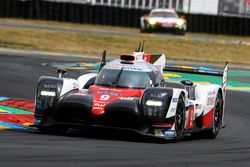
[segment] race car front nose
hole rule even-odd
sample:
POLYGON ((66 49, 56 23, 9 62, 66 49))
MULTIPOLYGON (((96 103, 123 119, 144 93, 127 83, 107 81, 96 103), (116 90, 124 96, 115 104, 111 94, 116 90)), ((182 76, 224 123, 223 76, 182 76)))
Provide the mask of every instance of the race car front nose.
POLYGON ((119 127, 130 128, 137 129, 139 125, 140 116, 139 111, 139 106, 138 99, 134 100, 116 100, 112 102, 109 103, 105 108, 105 113, 101 116, 102 122, 102 124, 110 126, 119 127))

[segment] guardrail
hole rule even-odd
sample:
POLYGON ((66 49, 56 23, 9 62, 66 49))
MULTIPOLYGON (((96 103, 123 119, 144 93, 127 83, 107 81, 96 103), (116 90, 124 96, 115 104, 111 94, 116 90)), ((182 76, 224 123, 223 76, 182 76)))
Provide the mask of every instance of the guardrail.
MULTIPOLYGON (((79 4, 59 2, 46 1, 36 0, 29 0, 25 1, 19 0, 0 0, 0 17, 32 19, 49 20, 80 23, 85 23, 105 25, 109 25, 129 27, 140 27, 139 18, 143 15, 149 12, 149 10, 137 9, 122 8, 110 6, 94 6, 90 4, 79 4)), ((250 18, 229 17, 221 16, 206 15, 194 14, 178 14, 183 15, 186 17, 188 25, 188 32, 198 32, 218 34, 238 35, 245 36, 250 36, 250 18)))

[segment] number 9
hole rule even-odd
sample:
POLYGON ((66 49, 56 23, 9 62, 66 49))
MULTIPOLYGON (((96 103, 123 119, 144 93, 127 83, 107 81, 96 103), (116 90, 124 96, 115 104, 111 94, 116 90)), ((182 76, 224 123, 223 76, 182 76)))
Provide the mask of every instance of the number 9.
POLYGON ((107 101, 110 97, 110 95, 101 95, 100 98, 100 100, 105 101, 107 101))

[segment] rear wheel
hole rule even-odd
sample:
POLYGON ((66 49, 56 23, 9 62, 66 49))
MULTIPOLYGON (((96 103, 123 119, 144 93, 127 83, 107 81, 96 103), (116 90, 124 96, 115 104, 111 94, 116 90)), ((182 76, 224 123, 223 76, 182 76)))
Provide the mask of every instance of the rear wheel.
POLYGON ((222 98, 220 93, 218 93, 216 98, 215 103, 213 115, 213 119, 212 128, 204 132, 205 136, 205 137, 213 139, 218 135, 220 127, 221 127, 222 111, 222 106, 223 108, 222 102, 222 98))
POLYGON ((185 118, 185 104, 183 95, 180 95, 177 106, 175 118, 175 127, 176 141, 178 141, 183 138, 184 134, 184 130, 185 118))

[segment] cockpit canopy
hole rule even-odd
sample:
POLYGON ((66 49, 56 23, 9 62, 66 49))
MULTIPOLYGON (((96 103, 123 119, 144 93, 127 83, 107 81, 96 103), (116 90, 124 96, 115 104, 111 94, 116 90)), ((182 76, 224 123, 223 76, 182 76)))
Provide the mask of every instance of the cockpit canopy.
POLYGON ((121 88, 140 89, 144 89, 148 87, 159 86, 164 80, 161 73, 156 67, 151 64, 147 62, 141 62, 143 61, 132 63, 134 64, 127 64, 122 61, 122 60, 115 60, 105 65, 99 73, 95 81, 95 85, 101 86, 105 86, 115 88, 121 88))
POLYGON ((150 78, 150 73, 141 71, 137 71, 125 70, 119 69, 121 70, 115 69, 107 69, 103 68, 100 73, 99 73, 95 82, 95 85, 112 87, 123 88, 141 89, 145 89, 147 87, 151 87, 153 83, 151 76, 150 78))

